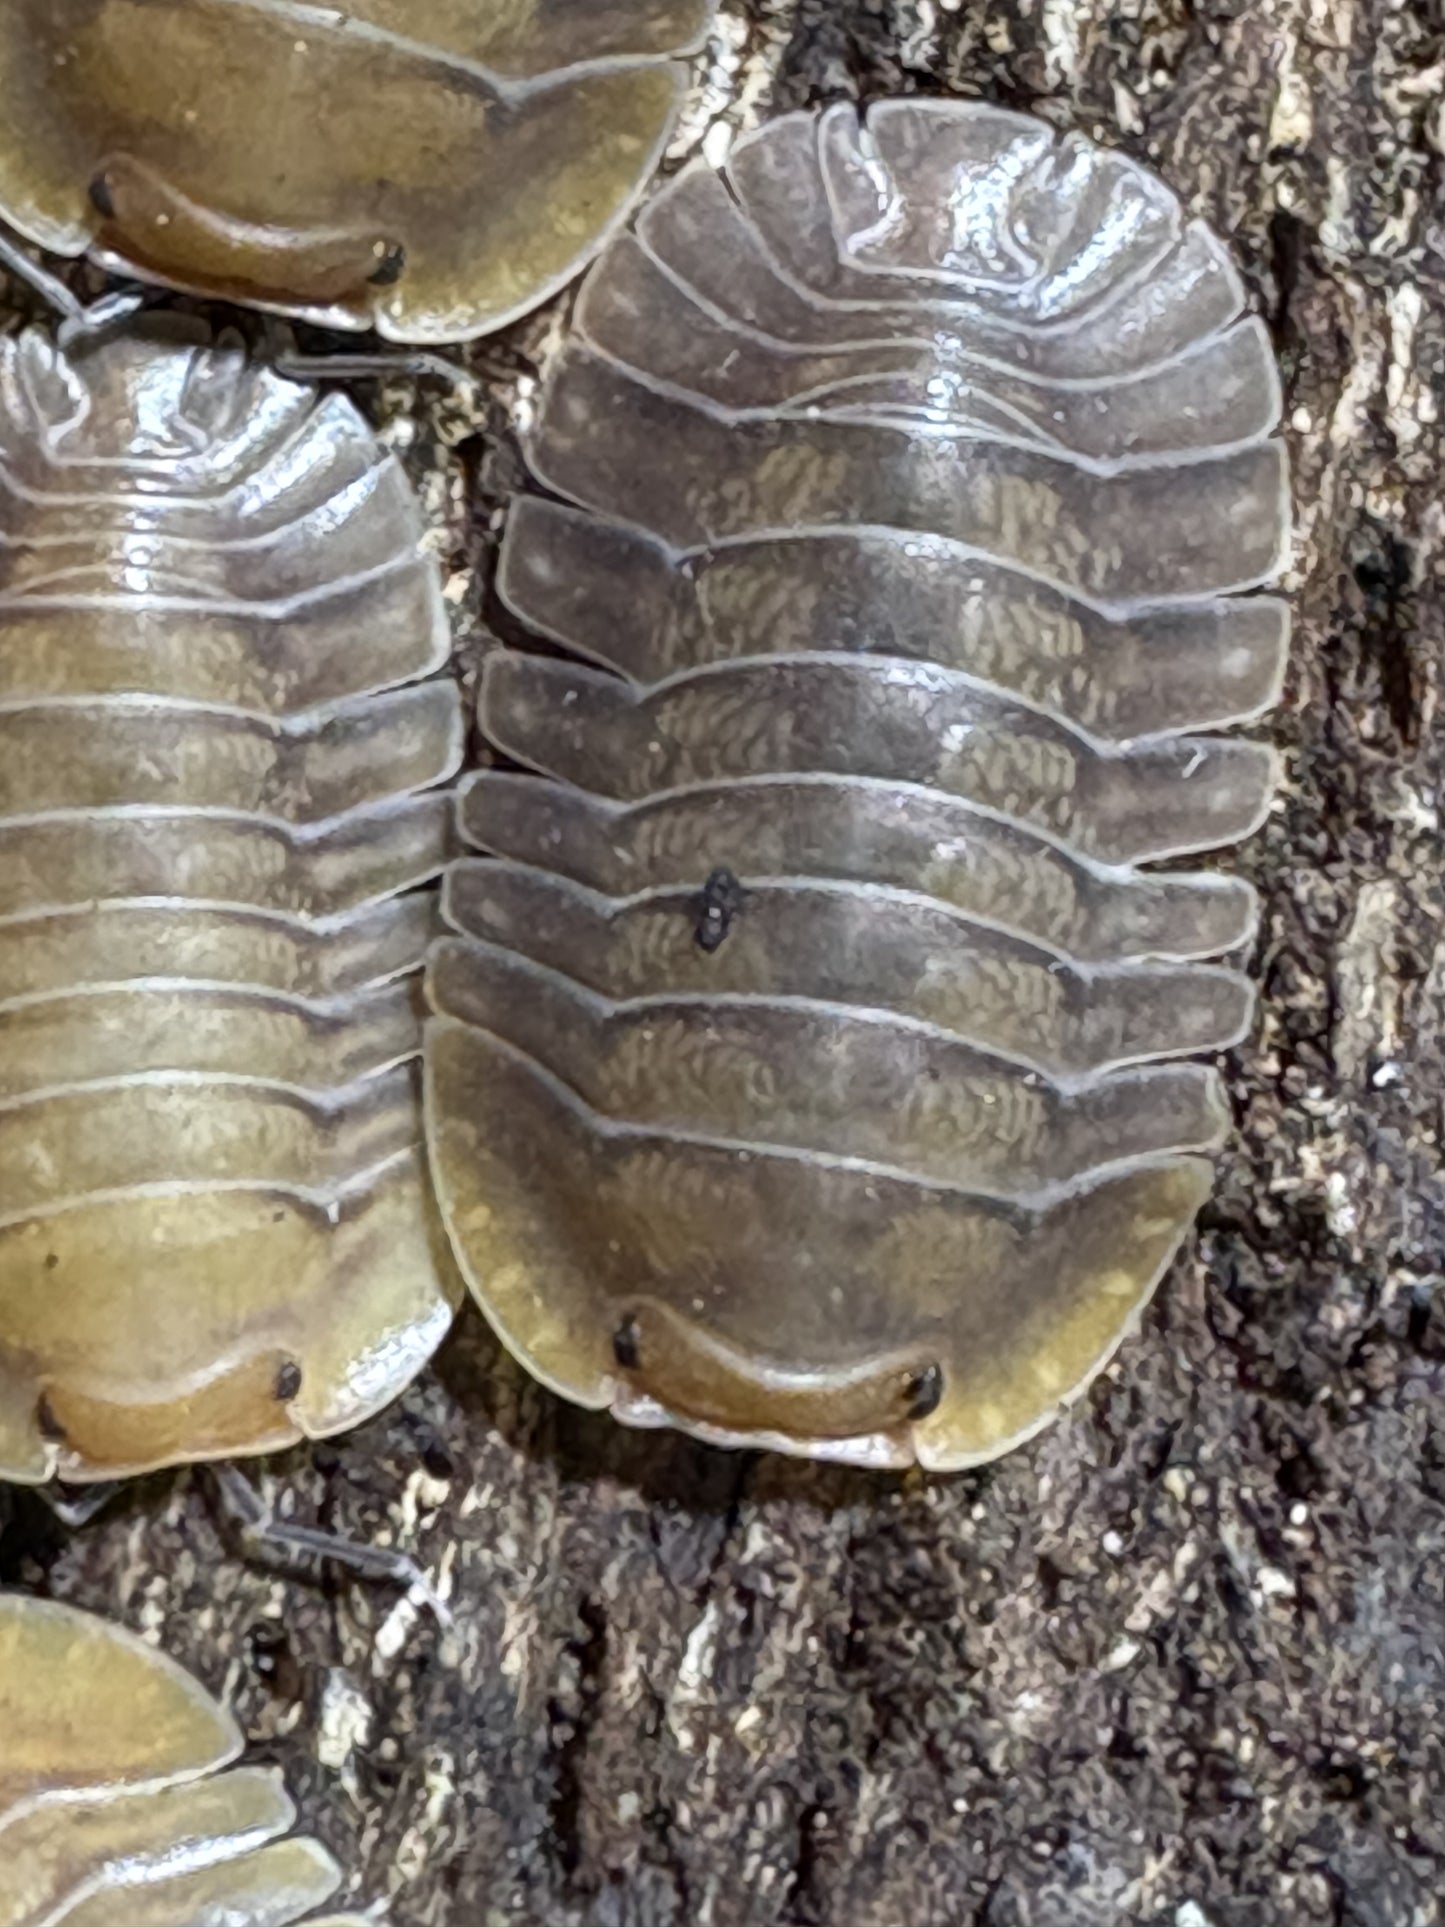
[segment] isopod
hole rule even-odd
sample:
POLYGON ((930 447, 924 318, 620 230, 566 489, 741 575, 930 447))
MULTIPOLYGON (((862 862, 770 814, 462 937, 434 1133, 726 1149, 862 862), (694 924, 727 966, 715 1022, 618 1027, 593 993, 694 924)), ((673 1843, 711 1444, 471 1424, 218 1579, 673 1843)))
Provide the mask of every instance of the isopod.
POLYGON ((500 567, 503 600, 564 655, 501 650, 487 664, 480 721, 505 765, 466 782, 461 825, 480 852, 451 869, 430 976, 428 1135, 441 1205, 469 1283, 506 1342, 546 1384, 631 1422, 865 1463, 967 1467, 1023 1442, 1087 1385, 1135 1323, 1206 1195, 1230 1115, 1218 1072, 1196 1061, 1246 1034, 1253 996, 1239 960, 1257 922, 1251 887, 1217 870, 1157 867, 1248 836, 1267 813, 1277 770, 1269 748, 1220 733, 1277 700, 1288 642, 1285 604, 1250 592, 1278 576, 1288 545, 1288 489, 1274 356, 1223 246, 1158 179, 1125 157, 986 104, 903 101, 782 117, 666 186, 594 267, 545 393, 529 461, 549 494, 515 502, 500 567))
POLYGON ((430 1196, 421 1146, 419 980, 450 840, 448 784, 463 758, 462 723, 438 574, 409 483, 349 402, 279 378, 185 320, 156 318, 145 331, 60 352, 36 331, 0 342, 0 1478, 93 1480, 182 1461, 269 1450, 357 1425, 407 1385, 446 1333, 461 1292, 430 1196))
POLYGON ((10 0, 0 13, 0 216, 29 241, 68 256, 91 252, 106 266, 134 276, 404 342, 463 340, 502 327, 569 281, 625 216, 657 164, 677 119, 690 53, 706 36, 714 0, 546 0, 524 6, 491 0, 353 0, 344 8, 287 0, 10 0))
MULTIPOLYGON (((343 1878, 332 1857, 315 1840, 288 1835, 297 1815, 276 1771, 237 1765, 244 1741, 233 1719, 176 1664, 116 1626, 56 1603, 0 1594, 0 1927, 285 1927, 332 1900, 343 1878)), ((333 1915, 311 1927, 364 1927, 360 1915, 333 1915)))

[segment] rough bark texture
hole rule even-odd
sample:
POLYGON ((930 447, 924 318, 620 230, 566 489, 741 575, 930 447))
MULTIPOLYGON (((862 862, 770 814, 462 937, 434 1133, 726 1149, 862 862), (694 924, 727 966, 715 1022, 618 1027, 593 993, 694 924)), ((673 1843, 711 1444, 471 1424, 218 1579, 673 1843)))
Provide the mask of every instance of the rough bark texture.
MULTIPOLYGON (((0 1540, 0 1575, 147 1628, 236 1703, 260 1755, 285 1764, 309 1820, 403 1927, 963 1927, 1245 1927, 1272 1922, 1431 1927, 1445 1911, 1445 1297, 1441 1296, 1445 963, 1440 850, 1442 579, 1441 437, 1445 21, 1435 0, 758 0, 729 8, 695 124, 846 95, 949 90, 1032 109, 1145 157, 1235 242, 1284 363, 1299 505, 1297 645, 1288 700, 1271 725, 1289 760, 1286 795, 1245 859, 1266 895, 1261 1026, 1230 1067, 1241 1127, 1195 1247, 1166 1283, 1145 1326, 1074 1415, 995 1468, 947 1480, 862 1476, 631 1433, 566 1408, 522 1378, 470 1312, 435 1367, 391 1415, 339 1444, 275 1461, 263 1480, 283 1514, 412 1551, 446 1592, 458 1624, 447 1641, 384 1588, 274 1578, 237 1557, 197 1475, 145 1482, 75 1537, 27 1498, 0 1540)), ((489 634, 488 562, 501 498, 519 470, 511 423, 557 312, 475 351, 475 406, 423 389, 360 390, 414 459, 452 568, 463 660, 473 665, 489 634)))

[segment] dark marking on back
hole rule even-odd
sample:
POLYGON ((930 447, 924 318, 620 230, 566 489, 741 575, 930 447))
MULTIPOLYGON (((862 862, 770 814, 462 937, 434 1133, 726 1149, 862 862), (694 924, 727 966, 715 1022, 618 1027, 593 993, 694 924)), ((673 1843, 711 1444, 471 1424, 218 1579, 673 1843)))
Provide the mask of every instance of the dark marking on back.
POLYGON ((707 954, 715 953, 726 940, 737 917, 741 915, 745 907, 747 894, 732 871, 724 866, 711 872, 701 891, 691 902, 690 907, 695 914, 695 939, 699 947, 707 954))

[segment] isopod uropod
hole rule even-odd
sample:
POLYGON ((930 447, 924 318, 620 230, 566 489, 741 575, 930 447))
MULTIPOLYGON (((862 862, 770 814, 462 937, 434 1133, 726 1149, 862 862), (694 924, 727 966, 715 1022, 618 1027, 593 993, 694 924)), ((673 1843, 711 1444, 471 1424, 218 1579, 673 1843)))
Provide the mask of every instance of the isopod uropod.
POLYGON ((68 256, 91 251, 107 266, 151 280, 274 309, 336 328, 373 328, 392 341, 462 340, 502 326, 563 286, 625 216, 661 156, 681 103, 686 53, 702 44, 714 0, 349 0, 344 8, 286 0, 9 0, 0 13, 0 215, 29 240, 68 256))
POLYGON ((88 1480, 185 1460, 270 1449, 356 1424, 401 1391, 446 1333, 460 1292, 432 1206, 420 1143, 418 982, 449 842, 448 783, 464 749, 439 581, 409 484, 348 401, 284 381, 179 319, 62 354, 35 331, 0 343, 0 1478, 88 1480))
MULTIPOLYGON (((311 1839, 287 1836, 296 1815, 277 1772, 236 1765, 243 1741, 234 1721, 182 1670, 126 1632, 67 1607, 14 1595, 0 1597, 0 1927, 191 1927, 224 1922, 227 1927, 286 1927, 333 1899, 342 1878, 333 1858, 311 1839)), ((364 1927, 360 1915, 313 1920, 312 1927, 364 1927)))
POLYGON ((1216 871, 1155 866, 1247 836, 1267 811, 1276 768, 1267 748, 1213 733, 1268 708, 1284 673, 1287 609, 1250 591, 1279 573, 1287 544, 1287 482, 1273 354, 1223 247, 1157 179, 1124 157, 983 104, 898 101, 782 118, 666 187, 594 268, 546 392, 529 459, 554 499, 520 498, 509 521, 500 586, 511 609, 568 656, 499 652, 487 666, 482 727, 514 764, 469 779, 461 819, 480 856, 452 868, 430 976, 427 1125, 440 1201, 469 1282, 507 1342, 546 1383, 629 1420, 870 1463, 975 1464, 1028 1437, 1088 1382, 1131 1327, 1203 1200, 1229 1116, 1219 1076, 1191 1059, 1237 1042, 1250 1023, 1251 986, 1236 964, 1257 917, 1250 887, 1216 871))

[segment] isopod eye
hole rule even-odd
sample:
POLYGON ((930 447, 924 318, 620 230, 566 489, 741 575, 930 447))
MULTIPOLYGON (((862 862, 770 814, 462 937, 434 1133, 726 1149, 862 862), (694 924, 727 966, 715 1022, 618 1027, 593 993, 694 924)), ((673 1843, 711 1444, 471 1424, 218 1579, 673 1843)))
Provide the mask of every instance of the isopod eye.
POLYGON ((275 1381, 275 1396, 279 1403, 289 1403, 299 1395, 303 1382, 303 1371, 298 1363, 287 1360, 278 1368, 275 1381))
POLYGON ((499 572, 502 601, 547 647, 493 658, 478 711, 485 737, 509 762, 468 782, 461 831, 486 860, 460 863, 446 895, 451 930, 433 955, 429 1072, 431 1155, 451 1235, 494 1323, 548 1383, 633 1420, 872 1464, 974 1465, 1026 1439, 1085 1387, 1137 1319, 1200 1206, 1231 1114, 1211 1059, 1248 1029, 1252 991, 1233 963, 1258 914, 1246 884, 1184 860, 1247 836, 1266 815, 1277 766, 1267 746, 1220 732, 1267 709, 1281 687, 1288 623, 1280 601, 1248 593, 1279 572, 1288 549, 1288 494, 1273 351, 1223 246, 1134 160, 980 102, 905 99, 782 116, 669 181, 602 257, 577 299, 573 337, 548 370, 527 452, 539 490, 513 504, 499 572), (615 1333, 624 1307, 647 1328, 639 1362, 619 1381, 615 1333))

